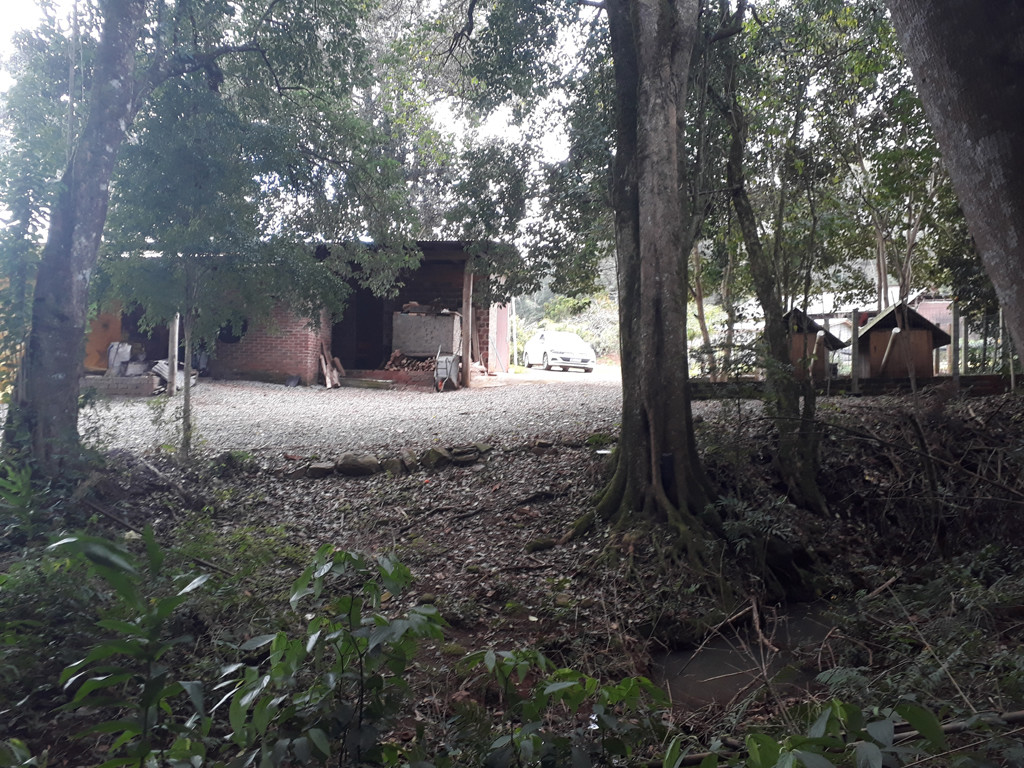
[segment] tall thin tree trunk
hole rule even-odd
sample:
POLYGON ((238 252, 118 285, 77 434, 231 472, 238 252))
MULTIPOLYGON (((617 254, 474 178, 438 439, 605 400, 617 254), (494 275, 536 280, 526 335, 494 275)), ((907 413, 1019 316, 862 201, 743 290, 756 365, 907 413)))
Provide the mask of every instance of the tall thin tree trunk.
POLYGON ((711 341, 710 331, 707 322, 705 308, 705 300, 700 250, 695 244, 689 249, 694 261, 692 265, 691 293, 695 306, 695 313, 702 339, 702 346, 707 362, 708 377, 713 381, 717 381, 720 379, 715 351, 711 341))
MULTIPOLYGON (((184 315, 183 331, 184 341, 184 374, 182 420, 182 438, 178 453, 180 459, 187 461, 191 455, 193 432, 193 424, 191 403, 192 353, 195 320, 193 311, 187 311, 184 315)), ((170 373, 176 376, 176 370, 170 373)))
MULTIPOLYGON (((727 164, 727 175, 733 205, 746 247, 756 295, 764 313, 767 379, 770 410, 780 439, 774 459, 776 470, 786 485, 789 495, 795 503, 817 512, 825 511, 826 505, 817 482, 818 458, 817 428, 814 422, 814 393, 812 387, 802 385, 795 377, 791 367, 789 333, 783 318, 784 310, 778 278, 771 259, 764 253, 755 213, 746 190, 744 165, 748 120, 736 96, 734 80, 727 112, 732 133, 727 164), (805 405, 801 410, 801 395, 805 405)), ((777 240, 782 237, 781 230, 776 231, 777 240)))
POLYGON ((77 458, 79 450, 77 426, 79 381, 83 368, 83 348, 91 273, 95 267, 109 199, 109 183, 120 147, 133 114, 135 51, 145 9, 145 0, 109 0, 104 3, 104 21, 95 63, 89 116, 62 180, 62 188, 51 211, 49 231, 38 272, 26 351, 19 372, 18 395, 11 404, 5 436, 6 447, 27 454, 45 474, 56 475, 77 458))

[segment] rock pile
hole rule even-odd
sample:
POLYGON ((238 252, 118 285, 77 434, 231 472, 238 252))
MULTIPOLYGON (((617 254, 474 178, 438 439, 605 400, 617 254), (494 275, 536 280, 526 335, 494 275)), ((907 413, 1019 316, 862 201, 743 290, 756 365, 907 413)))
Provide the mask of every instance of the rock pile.
POLYGON ((337 474, 352 477, 368 476, 384 472, 396 476, 402 476, 424 470, 437 470, 450 465, 464 467, 476 464, 485 458, 492 448, 488 443, 474 443, 447 447, 434 446, 418 454, 410 448, 403 448, 397 456, 386 457, 382 459, 372 454, 351 452, 344 453, 335 460, 308 460, 292 454, 285 454, 284 458, 289 462, 275 470, 276 475, 290 479, 307 478, 321 478, 337 474))

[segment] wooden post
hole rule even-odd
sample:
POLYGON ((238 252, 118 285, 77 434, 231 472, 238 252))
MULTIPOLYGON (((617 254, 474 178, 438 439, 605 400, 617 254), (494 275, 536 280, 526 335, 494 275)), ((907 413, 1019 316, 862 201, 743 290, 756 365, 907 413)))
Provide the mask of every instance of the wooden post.
POLYGON ((176 391, 176 376, 179 362, 178 357, 180 313, 176 313, 168 328, 169 333, 168 352, 168 378, 166 386, 166 392, 169 397, 175 395, 176 391))
POLYGON ((968 318, 964 317, 962 320, 962 340, 963 344, 962 357, 962 371, 965 376, 968 375, 968 371, 970 362, 969 349, 969 325, 968 318))
POLYGON ((955 385, 959 388, 960 380, 960 327, 959 306, 957 300, 953 299, 952 306, 951 341, 949 353, 950 353, 950 374, 955 385))
POLYGON ((473 289, 473 275, 469 259, 465 262, 462 304, 462 370, 460 380, 461 385, 465 387, 470 386, 471 374, 470 370, 472 345, 472 335, 475 331, 473 325, 472 293, 473 289))
POLYGON ((516 312, 516 298, 512 296, 510 318, 512 337, 513 361, 513 366, 518 366, 518 360, 517 327, 518 322, 516 312))
POLYGON ((1012 342, 1005 325, 1005 319, 1002 307, 1000 307, 999 312, 1001 354, 1002 352, 1004 375, 1008 368, 1010 391, 1015 391, 1015 372, 1013 355, 1012 342))
POLYGON ((859 308, 854 308, 852 312, 851 363, 851 386, 850 390, 852 394, 859 394, 859 308))

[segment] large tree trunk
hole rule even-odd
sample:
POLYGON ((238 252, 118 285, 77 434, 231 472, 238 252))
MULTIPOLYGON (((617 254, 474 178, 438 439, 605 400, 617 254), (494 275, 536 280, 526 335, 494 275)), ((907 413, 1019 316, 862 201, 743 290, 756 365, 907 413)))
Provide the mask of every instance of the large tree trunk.
POLYGON ((1017 0, 988 0, 982 3, 965 0, 887 0, 901 45, 915 75, 922 102, 933 128, 970 229, 1005 312, 1007 323, 1018 350, 1024 350, 1024 245, 1024 46, 1024 6, 1017 0))
POLYGON ((77 427, 79 382, 83 364, 83 342, 87 317, 90 277, 96 263, 109 200, 109 183, 119 149, 133 113, 135 52, 145 10, 144 0, 108 0, 103 4, 104 23, 95 65, 89 117, 63 178, 63 186, 51 212, 50 227, 38 271, 27 345, 5 431, 6 447, 25 452, 45 474, 56 475, 77 456, 79 448, 77 427))
POLYGON ((699 0, 608 0, 607 7, 616 82, 617 107, 613 189, 618 271, 623 398, 623 419, 615 473, 598 511, 624 518, 637 514, 673 525, 690 545, 701 526, 697 517, 704 514, 711 494, 696 451, 689 396, 686 330, 687 263, 678 144, 681 139, 689 61, 696 30, 699 0))

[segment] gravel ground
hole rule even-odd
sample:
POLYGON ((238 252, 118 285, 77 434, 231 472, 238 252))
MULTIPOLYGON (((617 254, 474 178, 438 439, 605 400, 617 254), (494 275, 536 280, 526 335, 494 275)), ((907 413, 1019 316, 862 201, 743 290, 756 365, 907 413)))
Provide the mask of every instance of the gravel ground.
MULTIPOLYGON (((478 441, 501 445, 521 445, 537 437, 575 441, 594 432, 615 432, 621 415, 621 385, 617 368, 608 368, 591 373, 532 371, 482 379, 473 388, 441 393, 412 389, 383 390, 348 388, 329 390, 322 387, 294 388, 254 382, 201 380, 193 391, 193 410, 199 451, 215 454, 227 450, 244 450, 267 458, 285 453, 333 456, 352 450, 378 451, 406 446, 419 450, 434 444, 449 445, 478 441)), ((176 411, 180 412, 181 398, 166 404, 163 398, 105 400, 83 413, 79 429, 86 441, 101 448, 147 452, 176 441, 176 411)))

